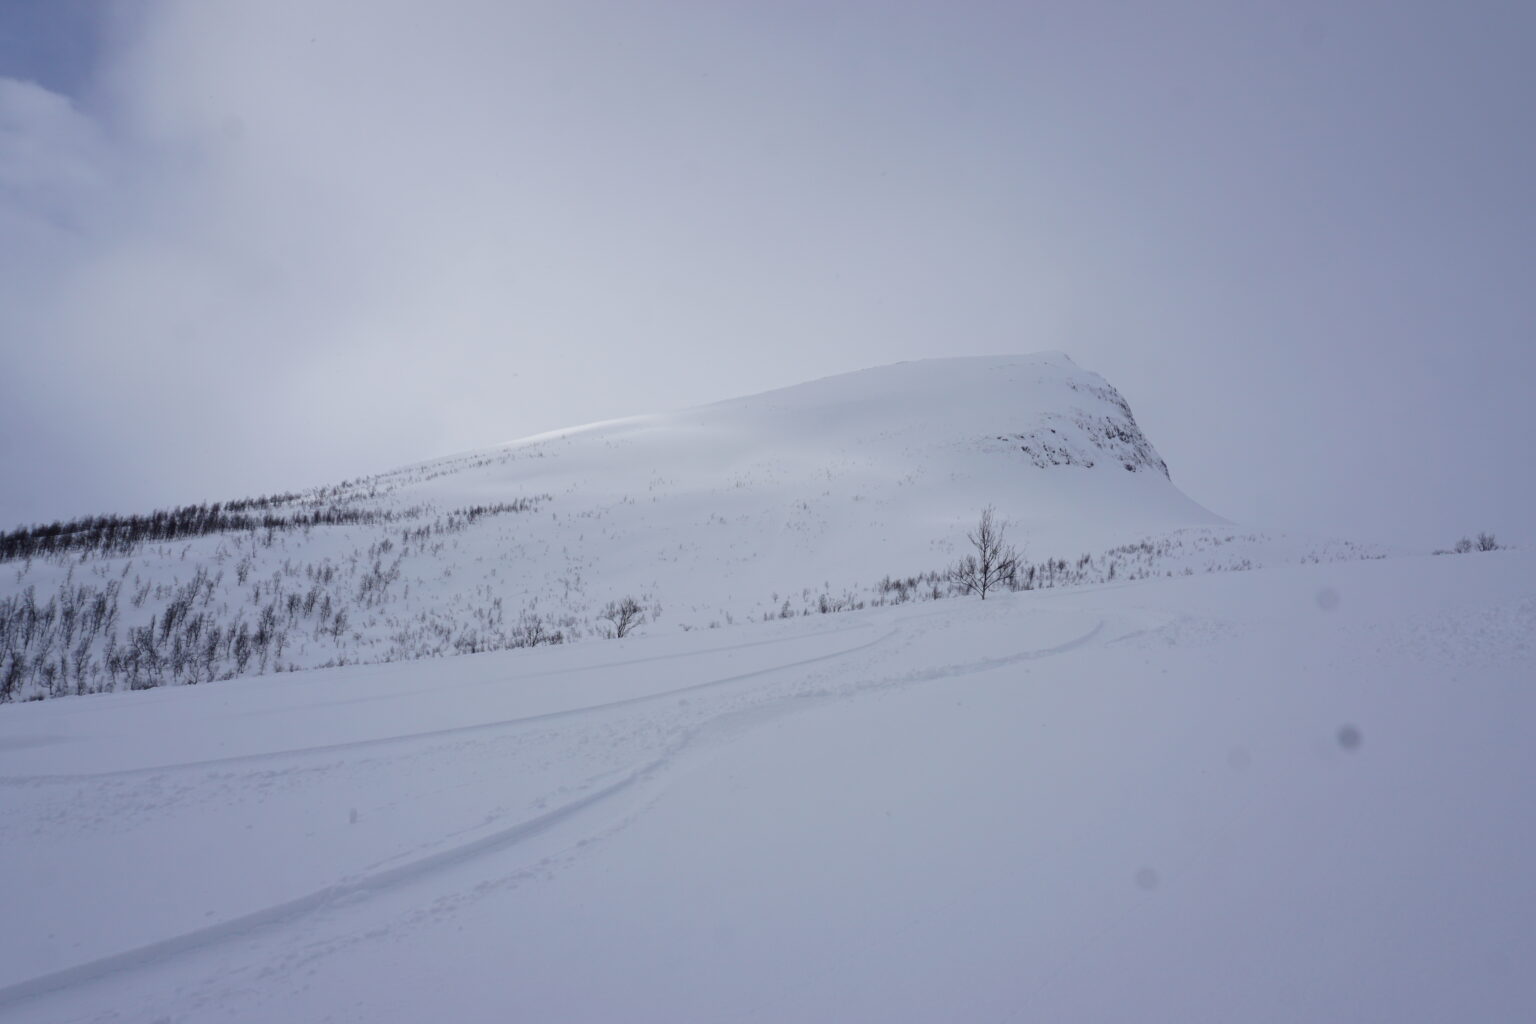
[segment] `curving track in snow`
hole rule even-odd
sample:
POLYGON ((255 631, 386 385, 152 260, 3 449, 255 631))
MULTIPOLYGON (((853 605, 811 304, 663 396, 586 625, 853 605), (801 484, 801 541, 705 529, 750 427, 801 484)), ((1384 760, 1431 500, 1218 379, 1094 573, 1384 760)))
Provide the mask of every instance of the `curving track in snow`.
POLYGON ((0 728, 0 871, 10 882, 0 923, 0 1021, 560 1021, 1298 1020, 1533 1020, 1536 892, 1526 854, 1536 837, 1521 808, 1535 770, 1531 557, 1496 552, 1497 558, 1403 560, 1226 575, 897 609, 672 638, 329 672, 177 691, 6 708, 0 728))
MULTIPOLYGON (((271 690, 230 688, 210 728, 242 731, 238 742, 257 749, 222 757, 168 759, 178 747, 175 735, 106 736, 105 770, 79 773, 6 771, 0 778, 9 875, 37 875, 44 863, 79 880, 79 901, 53 908, 35 927, 66 949, 51 965, 36 930, 9 930, 13 945, 0 955, 0 1013, 55 992, 72 990, 257 939, 272 953, 285 948, 284 932, 348 934, 366 904, 389 913, 454 899, 479 864, 497 878, 528 870, 555 850, 576 848, 616 828, 658 797, 677 773, 707 759, 710 751, 784 715, 864 693, 974 673, 1075 650, 1101 637, 1105 623, 1076 613, 1039 616, 1000 650, 994 627, 978 633, 970 660, 940 663, 913 655, 931 630, 955 631, 954 613, 930 610, 848 620, 833 629, 803 626, 782 636, 722 646, 713 638, 670 642, 666 653, 582 665, 545 657, 519 675, 519 658, 502 654, 497 679, 477 679, 469 660, 413 666, 442 684, 369 693, 368 672, 311 673, 301 699, 273 707, 271 690), (272 748, 293 716, 362 705, 391 710, 372 726, 381 733, 335 743, 272 748), (498 717, 520 685, 579 676, 583 682, 552 708, 547 694, 529 694, 531 713, 498 717), (457 699, 459 725, 400 730, 427 703, 457 699), (105 919, 115 926, 91 931, 86 922, 105 919), (123 764, 136 748, 147 764, 123 764)), ((14 744, 0 766, 61 757, 46 746, 14 744)), ((569 660, 591 659, 591 652, 572 649, 569 660)), ((100 717, 101 707, 83 707, 84 717, 100 717)), ((38 710, 70 709, 66 700, 38 710)))

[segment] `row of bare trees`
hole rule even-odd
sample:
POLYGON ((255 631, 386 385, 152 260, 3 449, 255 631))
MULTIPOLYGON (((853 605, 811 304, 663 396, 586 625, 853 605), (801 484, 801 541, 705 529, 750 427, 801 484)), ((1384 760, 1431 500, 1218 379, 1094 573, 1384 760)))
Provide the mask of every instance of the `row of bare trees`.
POLYGON ((1459 540, 1450 551, 1436 551, 1435 554, 1443 554, 1450 553, 1463 554, 1476 551, 1483 552, 1499 550, 1501 546, 1494 535, 1488 532, 1480 532, 1475 539, 1464 537, 1459 540))

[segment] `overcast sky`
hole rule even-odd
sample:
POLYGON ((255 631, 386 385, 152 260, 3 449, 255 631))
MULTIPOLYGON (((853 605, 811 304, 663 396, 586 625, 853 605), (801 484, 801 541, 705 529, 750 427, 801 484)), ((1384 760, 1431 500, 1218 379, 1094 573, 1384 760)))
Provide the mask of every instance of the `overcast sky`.
POLYGON ((1235 520, 1433 546, 1482 528, 1536 543, 1536 102, 1536 3, 1361 2, 612 2, 123 2, 4 0, 0 31, 0 524, 311 486, 580 422, 691 405, 907 358, 1062 349, 1119 387, 1186 493, 1235 520))

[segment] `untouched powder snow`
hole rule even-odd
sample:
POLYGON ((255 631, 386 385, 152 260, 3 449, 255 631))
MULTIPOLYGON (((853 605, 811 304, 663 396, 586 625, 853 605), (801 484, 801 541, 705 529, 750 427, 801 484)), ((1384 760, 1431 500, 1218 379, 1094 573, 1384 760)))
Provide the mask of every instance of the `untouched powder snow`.
MULTIPOLYGON (((1394 558, 1001 595, 676 634, 9 706, 0 711, 0 871, 8 883, 0 929, 0 1021, 268 1021, 1415 1021, 1536 1019, 1536 894, 1528 788, 1536 773, 1536 556, 1496 551, 1454 558, 1394 558)), ((1130 487, 1168 487, 1152 467, 1122 474, 1130 487)), ((915 424, 903 444, 931 436, 915 424)))

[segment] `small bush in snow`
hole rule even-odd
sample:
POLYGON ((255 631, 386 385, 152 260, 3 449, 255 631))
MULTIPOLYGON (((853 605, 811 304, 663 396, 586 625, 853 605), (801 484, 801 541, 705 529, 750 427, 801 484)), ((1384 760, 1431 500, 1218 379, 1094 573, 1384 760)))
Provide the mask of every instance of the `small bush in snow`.
POLYGON ((645 622, 646 617, 644 609, 634 597, 626 596, 620 601, 608 603, 599 617, 604 622, 603 631, 605 636, 610 639, 623 638, 645 622))
POLYGON ((1438 549, 1435 554, 1453 553, 1460 554, 1470 553, 1474 551, 1484 552, 1498 550, 1500 546, 1493 534, 1486 532, 1480 532, 1475 541, 1471 538, 1464 537, 1457 541, 1450 552, 1438 549))

